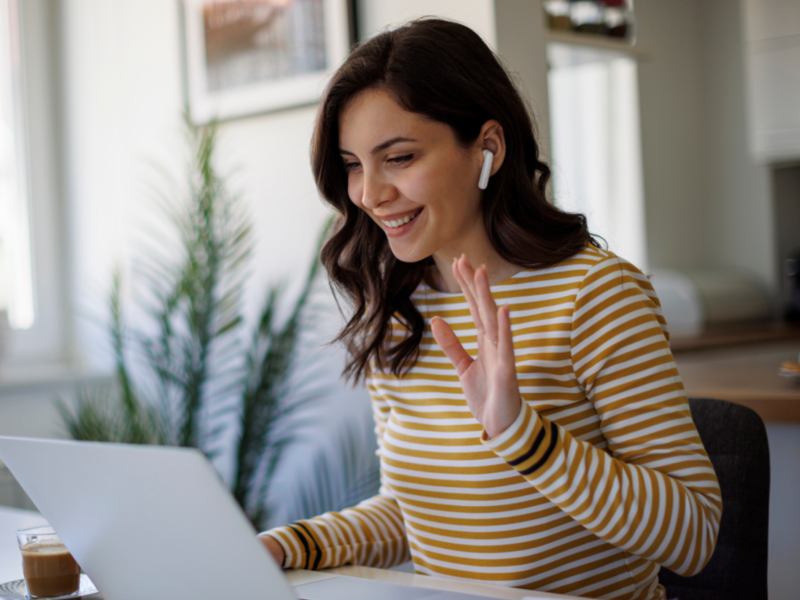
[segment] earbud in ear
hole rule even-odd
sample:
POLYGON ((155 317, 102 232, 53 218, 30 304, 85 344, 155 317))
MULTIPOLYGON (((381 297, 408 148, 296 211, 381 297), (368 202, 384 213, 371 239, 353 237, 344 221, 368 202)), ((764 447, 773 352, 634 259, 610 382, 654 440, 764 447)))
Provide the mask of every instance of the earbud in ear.
POLYGON ((488 183, 493 162, 494 154, 489 150, 485 149, 483 150, 484 160, 482 167, 478 184, 479 189, 484 190, 488 187, 488 183))

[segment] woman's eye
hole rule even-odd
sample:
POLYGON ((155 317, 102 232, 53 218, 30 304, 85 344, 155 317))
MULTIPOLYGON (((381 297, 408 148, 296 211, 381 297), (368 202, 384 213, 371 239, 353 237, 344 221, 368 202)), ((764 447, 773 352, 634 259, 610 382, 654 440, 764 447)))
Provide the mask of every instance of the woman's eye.
POLYGON ((388 163, 389 162, 396 165, 400 165, 404 164, 408 162, 413 158, 414 154, 408 154, 388 159, 388 163))
POLYGON ((344 164, 345 171, 349 173, 355 170, 359 167, 360 167, 360 163, 356 162, 349 162, 345 161, 344 164))

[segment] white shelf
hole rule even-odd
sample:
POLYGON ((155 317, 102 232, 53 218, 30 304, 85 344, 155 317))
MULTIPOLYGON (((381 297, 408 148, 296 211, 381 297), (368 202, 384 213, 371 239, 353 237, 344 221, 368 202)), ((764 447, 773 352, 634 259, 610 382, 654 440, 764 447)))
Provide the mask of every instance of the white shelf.
POLYGON ((108 372, 101 372, 64 364, 50 364, 19 367, 8 365, 4 368, 0 367, 0 399, 3 395, 15 393, 29 393, 34 391, 51 390, 66 386, 109 383, 113 382, 113 374, 108 372))
POLYGON ((631 44, 627 41, 585 33, 581 33, 566 31, 552 31, 547 31, 547 42, 554 42, 572 45, 577 45, 604 50, 613 51, 633 56, 637 58, 645 58, 650 55, 650 51, 637 44, 631 44))

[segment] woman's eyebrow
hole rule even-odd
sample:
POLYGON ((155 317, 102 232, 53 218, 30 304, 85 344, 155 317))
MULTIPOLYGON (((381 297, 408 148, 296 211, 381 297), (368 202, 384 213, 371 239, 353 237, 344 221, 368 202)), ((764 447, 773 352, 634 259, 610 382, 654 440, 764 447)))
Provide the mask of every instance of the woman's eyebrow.
MULTIPOLYGON (((412 138, 399 136, 390 139, 378 145, 371 150, 371 154, 375 155, 397 143, 404 142, 415 142, 419 140, 412 138)), ((340 154, 344 154, 348 155, 355 156, 355 154, 348 150, 340 148, 339 150, 340 154)))

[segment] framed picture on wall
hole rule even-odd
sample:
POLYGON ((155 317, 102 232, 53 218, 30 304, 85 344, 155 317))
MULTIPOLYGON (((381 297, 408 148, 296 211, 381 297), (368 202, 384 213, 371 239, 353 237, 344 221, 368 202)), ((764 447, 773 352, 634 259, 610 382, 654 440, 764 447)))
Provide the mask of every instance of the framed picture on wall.
POLYGON ((215 119, 222 120, 309 104, 318 100, 331 74, 346 57, 355 38, 354 25, 354 0, 182 0, 186 92, 191 120, 196 124, 203 124, 215 119))

